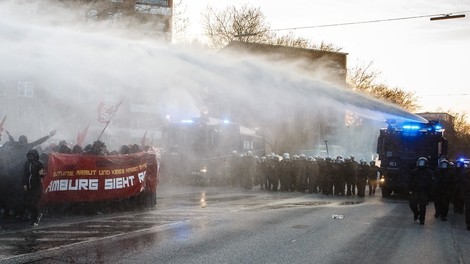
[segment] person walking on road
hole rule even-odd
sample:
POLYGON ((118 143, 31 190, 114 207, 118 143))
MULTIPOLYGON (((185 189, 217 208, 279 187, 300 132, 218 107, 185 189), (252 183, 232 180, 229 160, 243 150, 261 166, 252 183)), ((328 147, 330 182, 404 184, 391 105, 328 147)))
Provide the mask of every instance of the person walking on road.
POLYGON ((23 182, 23 186, 25 193, 25 208, 31 212, 32 216, 32 226, 37 226, 41 217, 39 213, 39 202, 41 198, 43 189, 42 186, 42 179, 45 175, 45 167, 43 163, 39 160, 39 152, 35 149, 31 149, 27 154, 27 160, 24 166, 23 182))
POLYGON ((470 230, 470 169, 466 168, 465 169, 462 177, 463 183, 462 190, 462 194, 464 198, 465 218, 466 226, 467 230, 470 230))
POLYGON ((410 193, 410 203, 409 201, 410 208, 414 214, 414 221, 419 220, 421 225, 424 225, 426 212, 426 207, 429 201, 429 198, 432 186, 432 179, 433 175, 431 170, 428 167, 428 160, 424 157, 420 157, 416 162, 417 167, 411 171, 409 187, 410 193))

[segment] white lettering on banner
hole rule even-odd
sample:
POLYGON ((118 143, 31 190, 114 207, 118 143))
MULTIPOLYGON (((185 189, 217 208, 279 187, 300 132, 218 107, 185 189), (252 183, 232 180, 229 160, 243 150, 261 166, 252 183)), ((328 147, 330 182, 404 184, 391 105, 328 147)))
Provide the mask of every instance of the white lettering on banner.
POLYGON ((134 186, 134 176, 127 176, 129 177, 125 177, 115 178, 105 179, 105 183, 104 188, 106 190, 119 189, 126 188, 132 186, 134 186))
POLYGON ((98 179, 83 179, 67 180, 64 179, 60 180, 55 180, 50 182, 45 192, 67 191, 88 190, 98 190, 98 179))
POLYGON ((146 173, 146 171, 138 173, 139 183, 142 183, 144 180, 146 173))

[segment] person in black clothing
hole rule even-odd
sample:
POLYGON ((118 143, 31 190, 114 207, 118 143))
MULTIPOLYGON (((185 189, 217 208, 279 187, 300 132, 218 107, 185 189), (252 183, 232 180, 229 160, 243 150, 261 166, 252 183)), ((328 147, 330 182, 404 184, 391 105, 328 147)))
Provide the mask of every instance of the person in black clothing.
POLYGON ((454 209, 454 213, 459 214, 463 214, 464 210, 464 200, 463 193, 464 193, 462 189, 464 184, 463 181, 463 176, 465 169, 465 165, 463 161, 464 160, 457 160, 456 163, 454 170, 454 174, 455 186, 452 201, 454 209))
POLYGON ((419 219, 421 225, 424 225, 426 211, 426 207, 428 203, 431 190, 432 186, 432 179, 433 175, 432 171, 428 167, 428 160, 424 157, 420 157, 417 161, 417 167, 411 171, 410 178, 409 188, 410 192, 410 203, 409 201, 410 208, 414 214, 414 219, 415 221, 419 219))
POLYGON ((449 168, 449 160, 442 160, 439 165, 439 168, 436 172, 435 178, 436 182, 435 181, 436 187, 434 197, 435 214, 435 218, 441 217, 441 221, 447 221, 447 217, 449 209, 449 205, 452 195, 454 188, 454 176, 452 172, 449 168))
POLYGON ((7 131, 6 132, 9 138, 8 146, 5 151, 8 161, 2 161, 4 165, 3 168, 3 173, 5 180, 5 185, 8 186, 4 194, 5 199, 4 202, 7 211, 14 211, 14 214, 17 219, 22 220, 25 218, 23 214, 25 201, 24 200, 24 192, 22 185, 23 168, 26 161, 26 156, 29 150, 37 147, 48 140, 48 139, 56 134, 56 130, 51 130, 49 134, 34 141, 29 142, 27 137, 24 135, 19 136, 18 141, 15 140, 11 134, 7 131))
POLYGON ((43 189, 42 188, 42 179, 45 175, 45 167, 43 163, 39 160, 39 152, 35 149, 31 149, 27 154, 27 160, 24 165, 23 183, 23 187, 25 192, 25 209, 29 210, 32 214, 32 225, 37 226, 40 219, 39 210, 39 202, 41 198, 43 189))
POLYGON ((375 161, 370 161, 369 165, 370 164, 368 177, 369 195, 375 195, 376 189, 378 185, 378 181, 377 179, 379 171, 379 167, 375 165, 375 161))
POLYGON ((463 186, 462 187, 462 193, 464 200, 465 214, 465 218, 466 226, 467 230, 470 230, 470 170, 467 168, 465 168, 462 174, 462 182, 463 186))

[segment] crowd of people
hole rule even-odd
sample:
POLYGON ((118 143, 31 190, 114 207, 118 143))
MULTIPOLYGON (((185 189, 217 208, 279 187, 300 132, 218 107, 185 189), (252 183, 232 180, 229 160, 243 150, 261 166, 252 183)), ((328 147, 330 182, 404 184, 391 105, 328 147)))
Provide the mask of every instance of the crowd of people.
POLYGON ((357 163, 353 156, 344 157, 339 156, 334 159, 327 157, 327 158, 307 156, 303 154, 291 156, 287 153, 280 155, 273 153, 260 157, 254 156, 250 150, 243 154, 233 153, 231 157, 224 159, 205 160, 206 164, 187 164, 193 162, 197 163, 197 159, 177 160, 170 158, 166 159, 163 154, 162 167, 162 178, 168 181, 172 180, 186 184, 199 184, 219 186, 239 186, 250 189, 257 186, 262 190, 290 192, 294 191, 312 193, 321 193, 327 195, 357 195, 364 198, 368 185, 369 195, 374 195, 378 186, 378 168, 373 161, 361 160, 357 163), (200 172, 189 172, 198 166, 204 167, 200 172), (188 179, 189 174, 197 175, 188 179))
MULTIPOLYGON (((201 181, 202 173, 196 175, 195 180, 188 182, 188 178, 178 174, 178 170, 184 170, 184 166, 173 167, 171 173, 163 177, 175 177, 186 184, 201 184, 220 186, 237 186, 249 189, 258 186, 259 190, 289 192, 319 193, 324 195, 353 196, 363 197, 367 195, 375 195, 379 184, 381 172, 375 161, 360 160, 358 163, 352 156, 344 157, 339 156, 334 159, 328 157, 324 158, 317 156, 295 155, 291 157, 287 152, 280 156, 274 153, 260 157, 255 156, 249 151, 243 154, 233 153, 232 157, 222 162, 212 161, 216 164, 209 164, 208 168, 204 167, 207 180, 201 181)), ((434 205, 435 217, 446 222, 451 204, 456 215, 465 213, 467 230, 470 229, 470 170, 463 161, 456 161, 455 164, 444 158, 439 161, 439 167, 435 170, 431 170, 428 166, 428 160, 422 156, 416 163, 416 167, 410 172, 409 191, 409 206, 413 213, 413 219, 424 225, 426 211, 426 207, 431 201, 434 205)), ((163 167, 168 164, 163 163, 163 167)))
POLYGON ((321 193, 327 195, 344 195, 349 196, 356 195, 362 197, 366 196, 366 186, 369 186, 369 195, 374 195, 378 184, 378 169, 374 161, 366 162, 364 159, 357 163, 352 156, 344 157, 339 156, 334 159, 327 157, 327 158, 307 156, 303 154, 291 156, 286 152, 281 156, 274 153, 258 158, 249 152, 241 157, 232 159, 231 174, 233 179, 239 179, 240 185, 246 188, 251 188, 258 185, 261 190, 291 192, 296 191, 300 192, 317 193, 321 193))
POLYGON ((409 187, 410 195, 410 208, 413 213, 413 217, 414 221, 419 221, 422 226, 425 223, 426 209, 431 200, 434 204, 435 213, 434 214, 435 218, 439 218, 443 221, 447 221, 450 205, 452 203, 454 214, 463 214, 465 211, 465 219, 467 230, 470 230, 470 169, 462 160, 458 160, 454 163, 443 157, 439 162, 438 168, 434 171, 429 168, 427 158, 421 156, 416 163, 416 167, 411 171, 409 187))
MULTIPOLYGON (((375 195, 380 177, 380 170, 375 161, 355 160, 353 156, 331 158, 327 157, 299 155, 292 156, 287 153, 280 155, 273 153, 260 157, 255 156, 250 151, 241 155, 235 153, 223 162, 200 171, 199 177, 207 176, 206 184, 238 186, 249 189, 258 186, 260 190, 288 192, 319 193, 326 195, 365 197, 367 189, 370 196, 375 195)), ((78 145, 71 146, 62 140, 57 144, 50 143, 45 149, 41 145, 57 133, 53 129, 49 134, 31 143, 23 134, 17 140, 6 130, 9 140, 0 145, 0 209, 4 217, 15 217, 23 220, 28 214, 33 225, 37 225, 41 217, 38 206, 43 191, 41 181, 47 167, 48 154, 55 152, 69 154, 96 155, 125 155, 149 150, 150 146, 139 146, 138 144, 122 145, 119 150, 109 151, 104 142, 98 140, 82 148, 78 145)), ((424 224, 427 206, 430 201, 434 201, 435 217, 447 221, 450 205, 453 205, 454 213, 465 214, 467 230, 470 230, 470 170, 465 163, 459 161, 455 164, 444 158, 439 161, 439 166, 434 172, 428 168, 428 161, 424 156, 417 160, 415 169, 411 171, 409 188, 410 194, 410 206, 414 220, 424 224)), ((176 170, 170 172, 163 170, 163 179, 178 174, 176 170)), ((161 168, 168 169, 163 158, 161 168)))
POLYGON ((108 151, 106 144, 103 141, 97 140, 83 148, 78 145, 71 145, 64 140, 60 140, 58 144, 51 143, 44 147, 41 145, 55 135, 57 131, 53 130, 46 135, 30 143, 25 135, 20 135, 17 141, 7 130, 8 141, 3 142, 0 146, 0 214, 5 218, 15 218, 19 220, 31 220, 31 225, 37 226, 41 217, 39 205, 43 191, 42 179, 45 175, 45 171, 47 167, 48 154, 53 153, 92 155, 124 155, 149 150, 150 146, 141 146, 137 144, 122 145, 119 150, 108 151))

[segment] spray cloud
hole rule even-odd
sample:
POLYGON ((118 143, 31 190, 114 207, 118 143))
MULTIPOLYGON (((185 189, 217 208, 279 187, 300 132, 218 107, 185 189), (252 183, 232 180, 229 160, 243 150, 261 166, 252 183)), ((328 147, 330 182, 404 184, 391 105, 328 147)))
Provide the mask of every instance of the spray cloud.
MULTIPOLYGON (((240 123, 264 128, 274 144, 285 133, 292 133, 302 129, 307 139, 296 141, 292 148, 310 148, 314 143, 312 137, 319 143, 327 138, 316 138, 306 128, 319 126, 333 116, 343 116, 346 110, 368 119, 382 122, 388 118, 415 120, 421 122, 425 120, 394 106, 357 94, 347 89, 331 85, 300 73, 294 64, 283 63, 282 67, 269 61, 249 56, 235 56, 219 53, 215 54, 199 48, 176 46, 150 40, 124 38, 126 32, 109 28, 109 24, 102 25, 96 22, 91 25, 82 18, 83 13, 69 11, 37 0, 34 4, 20 1, 3 1, 0 5, 0 41, 2 45, 0 52, 0 79, 7 86, 15 85, 19 81, 30 81, 42 88, 47 95, 47 100, 33 103, 43 105, 42 112, 30 114, 40 115, 41 129, 27 131, 29 119, 8 117, 7 128, 17 135, 28 133, 28 137, 40 137, 47 129, 58 128, 58 138, 73 139, 77 131, 83 128, 88 121, 96 122, 96 107, 99 101, 122 101, 129 109, 133 103, 149 105, 153 107, 152 111, 161 115, 163 120, 166 115, 179 119, 198 115, 205 106, 218 118, 229 118, 240 123)), ((337 132, 343 140, 335 140, 340 144, 345 144, 358 135, 349 129, 349 133, 337 132)), ((7 108, 0 106, 0 115, 11 114, 7 108)), ((365 138, 362 130, 362 138, 369 146, 371 138, 365 138)), ((278 150, 289 148, 280 143, 278 150)), ((31 107, 25 106, 25 111, 33 111, 31 107)), ((132 126, 135 122, 129 121, 125 124, 132 126)), ((150 127, 159 127, 158 121, 150 127)), ((109 133, 114 133, 111 124, 109 133)))

